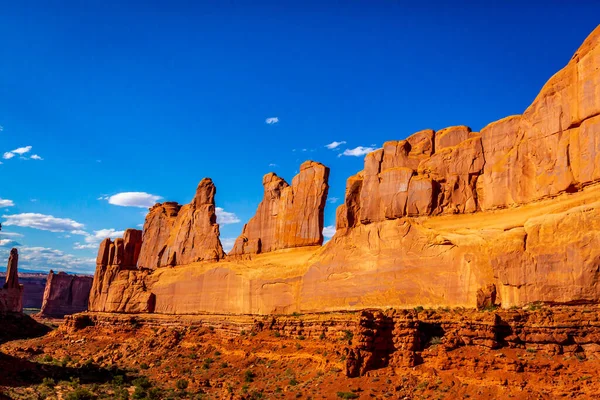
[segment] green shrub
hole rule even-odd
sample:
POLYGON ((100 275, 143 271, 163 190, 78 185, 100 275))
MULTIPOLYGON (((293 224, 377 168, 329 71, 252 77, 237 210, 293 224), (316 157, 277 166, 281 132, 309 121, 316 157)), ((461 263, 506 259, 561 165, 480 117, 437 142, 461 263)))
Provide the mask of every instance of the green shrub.
POLYGON ((299 382, 294 378, 291 378, 289 382, 289 385, 294 386, 298 385, 299 382))
POLYGON ((349 330, 345 330, 343 331, 344 337, 342 338, 346 341, 351 341, 353 338, 353 333, 349 330))
POLYGON ((186 390, 187 389, 189 385, 188 381, 184 379, 181 379, 176 382, 176 388, 182 391, 186 390))
POLYGON ((337 397, 338 397, 342 399, 354 399, 359 398, 359 395, 356 394, 352 392, 337 392, 337 397))
POLYGON ((141 363, 140 365, 140 369, 145 370, 149 369, 149 365, 145 363, 141 363))
POLYGON ((435 336, 431 338, 429 343, 432 345, 438 345, 442 343, 442 341, 441 337, 435 336))
POLYGON ((47 377, 43 379, 42 384, 44 386, 51 388, 55 386, 56 384, 55 380, 47 377))
POLYGON ((244 382, 249 382, 247 383, 253 382, 256 375, 255 373, 249 370, 246 370, 244 374, 244 382))
POLYGON ((84 388, 78 388, 71 392, 65 397, 65 400, 93 400, 97 399, 95 395, 84 388))
POLYGON ((420 312, 424 311, 424 307, 422 306, 418 306, 414 308, 414 311, 419 312, 420 312))

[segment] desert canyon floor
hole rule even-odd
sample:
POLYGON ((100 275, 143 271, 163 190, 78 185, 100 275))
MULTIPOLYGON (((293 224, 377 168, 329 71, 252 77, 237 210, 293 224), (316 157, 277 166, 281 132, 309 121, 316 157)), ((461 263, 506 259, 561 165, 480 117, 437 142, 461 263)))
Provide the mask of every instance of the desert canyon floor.
MULTIPOLYGON (((600 309, 595 306, 550 307, 536 305, 527 310, 491 310, 443 309, 389 310, 385 312, 353 312, 261 317, 222 315, 171 316, 151 315, 82 314, 67 318, 63 325, 42 337, 14 340, 0 346, 3 369, 0 381, 0 392, 8 399, 255 399, 272 398, 333 399, 337 398, 378 399, 394 398, 405 399, 507 399, 597 398, 600 388, 600 346, 592 343, 600 336, 600 309), (354 351, 357 347, 370 349, 375 367, 378 357, 391 365, 371 370, 367 367, 359 377, 354 351), (384 360, 410 336, 416 351, 404 352, 401 359, 384 360), (584 327, 578 326, 583 316, 589 320, 584 327)), ((47 327, 25 317, 11 323, 30 326, 34 333, 42 334, 47 327)))

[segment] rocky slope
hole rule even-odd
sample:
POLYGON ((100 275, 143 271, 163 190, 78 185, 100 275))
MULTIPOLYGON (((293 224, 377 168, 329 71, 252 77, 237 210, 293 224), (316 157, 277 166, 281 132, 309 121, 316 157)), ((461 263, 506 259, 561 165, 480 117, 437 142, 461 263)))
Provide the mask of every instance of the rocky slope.
POLYGON ((5 283, 3 285, 0 289, 0 313, 21 313, 23 309, 23 302, 22 298, 23 292, 23 286, 19 284, 18 271, 18 250, 14 247, 10 253, 8 261, 5 283))
MULTIPOLYGON (((598 264, 600 257, 600 27, 595 29, 564 68, 552 77, 524 113, 497 121, 474 133, 466 126, 450 127, 439 131, 425 130, 398 141, 386 142, 382 148, 366 156, 364 170, 348 179, 345 201, 337 210, 337 233, 324 247, 317 246, 321 240, 322 218, 316 216, 326 194, 327 169, 313 162, 303 164, 299 179, 290 186, 272 173, 264 177, 265 195, 254 218, 246 226, 230 257, 198 256, 182 258, 183 251, 175 237, 204 236, 209 226, 203 222, 191 231, 192 223, 176 223, 183 209, 169 202, 151 209, 146 222, 139 265, 100 268, 96 275, 89 308, 99 311, 181 313, 220 312, 265 314, 393 307, 440 306, 486 307, 498 304, 505 308, 537 301, 552 303, 597 303, 600 299, 598 264)), ((215 200, 207 194, 209 216, 215 200)), ((208 229, 218 242, 218 227, 208 229)), ((197 209, 195 199, 184 214, 197 209)))
POLYGON ((4 387, 11 398, 31 398, 34 391, 42 398, 63 398, 76 387, 77 382, 57 382, 73 376, 100 398, 119 398, 124 390, 141 392, 132 381, 136 371, 148 377, 155 390, 154 398, 171 398, 169 391, 177 391, 176 398, 193 399, 200 397, 227 399, 286 398, 346 398, 515 399, 596 398, 600 388, 597 372, 600 366, 598 306, 545 307, 537 305, 529 309, 484 311, 460 309, 448 310, 397 310, 267 316, 209 315, 168 316, 155 314, 122 315, 97 313, 69 316, 61 328, 41 338, 16 341, 0 345, 0 350, 12 358, 0 377, 0 394, 4 387), (179 380, 187 381, 186 393, 175 387, 179 380), (41 385, 43 377, 56 380, 56 385, 41 385), (32 372, 24 377, 19 370, 25 363, 32 372), (111 371, 122 378, 104 377, 101 371, 111 371))
POLYGON ((66 315, 88 310, 88 300, 92 285, 93 278, 89 276, 82 276, 70 275, 63 272, 55 273, 51 270, 48 275, 40 314, 47 317, 54 317, 61 318, 66 315))

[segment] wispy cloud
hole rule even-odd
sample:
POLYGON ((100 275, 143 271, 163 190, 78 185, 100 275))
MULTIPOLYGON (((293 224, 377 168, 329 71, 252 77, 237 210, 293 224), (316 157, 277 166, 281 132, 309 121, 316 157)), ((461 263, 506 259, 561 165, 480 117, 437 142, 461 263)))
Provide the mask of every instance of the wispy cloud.
POLYGON ((85 237, 84 242, 86 243, 76 242, 74 244, 74 249, 97 249, 101 241, 107 238, 114 239, 118 237, 122 237, 124 234, 123 230, 119 231, 111 228, 109 229, 103 229, 94 231, 90 234, 85 232, 85 237))
POLYGON ((0 198, 0 207, 13 207, 15 205, 13 201, 12 200, 4 199, 0 198))
POLYGON ((278 165, 274 163, 270 163, 269 166, 270 167, 277 167, 278 165))
POLYGON ((323 236, 328 239, 330 239, 335 234, 336 230, 335 226, 333 225, 329 225, 331 226, 325 226, 323 229, 323 236))
POLYGON ((220 238, 221 243, 224 251, 227 253, 232 249, 235 243, 236 238, 220 238))
POLYGON ((128 207, 132 207, 147 208, 152 207, 156 203, 163 197, 151 194, 144 192, 123 192, 110 196, 104 195, 98 198, 98 200, 107 200, 109 204, 120 206, 128 207))
POLYGON ((326 148, 331 149, 335 149, 339 147, 340 145, 345 144, 346 144, 346 141, 333 141, 333 142, 326 145, 325 146, 326 148))
MULTIPOLYGON (((78 257, 64 252, 60 250, 44 247, 32 247, 24 246, 19 248, 19 269, 25 269, 45 271, 50 269, 59 270, 68 270, 73 272, 86 273, 93 273, 95 266, 95 258, 78 257)), ((5 260, 8 256, 9 248, 0 249, 0 258, 5 260)))
POLYGON ((327 201, 330 203, 334 204, 338 202, 339 198, 335 197, 330 197, 327 201))
POLYGON ((20 246, 20 243, 12 239, 0 239, 0 247, 13 247, 20 246))
POLYGON ((233 224, 241 222, 241 221, 237 216, 235 213, 225 211, 224 209, 220 207, 216 207, 215 212, 217 216, 217 223, 222 224, 233 224))
POLYGON ((342 156, 356 156, 356 157, 365 155, 375 150, 375 148, 373 147, 367 147, 359 146, 353 149, 348 149, 344 150, 344 152, 339 154, 338 157, 342 156))
POLYGON ((51 215, 47 215, 36 213, 20 213, 22 214, 5 215, 1 216, 6 220, 2 223, 6 226, 14 226, 25 227, 54 232, 70 232, 76 234, 86 234, 83 230, 84 224, 80 223, 69 218, 57 218, 51 215))
POLYGON ((279 122, 279 118, 277 117, 269 117, 271 118, 266 118, 265 122, 270 125, 275 124, 277 124, 279 122))
POLYGON ((26 154, 30 152, 32 148, 32 146, 24 146, 4 153, 3 155, 3 159, 8 160, 13 158, 18 155, 19 155, 21 159, 28 160, 28 159, 39 160, 43 160, 43 158, 36 154, 34 154, 30 157, 28 158, 24 156, 26 154))
POLYGON ((19 233, 13 232, 8 232, 0 231, 0 236, 13 237, 23 237, 24 235, 19 233))

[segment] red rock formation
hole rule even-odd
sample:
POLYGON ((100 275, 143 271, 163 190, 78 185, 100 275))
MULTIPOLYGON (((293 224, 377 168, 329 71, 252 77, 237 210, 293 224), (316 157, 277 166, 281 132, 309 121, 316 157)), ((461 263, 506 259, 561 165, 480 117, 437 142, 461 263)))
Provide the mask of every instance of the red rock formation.
POLYGON ((142 245, 142 234, 140 230, 127 229, 124 235, 124 239, 118 238, 113 242, 108 238, 101 242, 96 262, 96 269, 89 297, 88 309, 92 311, 141 312, 152 312, 154 308, 154 296, 147 289, 142 277, 147 276, 147 272, 139 271, 136 266, 142 245))
POLYGON ((322 244, 323 240, 322 232, 324 219, 323 215, 327 197, 328 187, 329 168, 319 163, 311 161, 305 161, 300 168, 300 173, 293 178, 291 186, 273 172, 263 176, 264 196, 255 215, 244 227, 242 234, 236 241, 230 255, 257 254, 281 249, 322 244))
MULTIPOLYGON (((491 124, 477 133, 464 126, 418 132, 404 140, 388 142, 365 157, 364 170, 348 179, 344 204, 337 209, 336 235, 321 249, 292 247, 319 244, 328 169, 317 163, 306 163, 290 186, 272 173, 264 177, 265 195, 255 215, 236 242, 232 255, 257 254, 242 261, 235 257, 219 262, 160 269, 144 277, 137 272, 117 282, 112 300, 99 301, 99 309, 124 310, 123 304, 143 292, 154 292, 157 313, 231 312, 260 314, 343 310, 376 307, 456 306, 477 307, 524 305, 531 302, 572 303, 600 303, 600 166, 600 27, 596 28, 566 67, 551 78, 529 108, 520 116, 512 116, 491 124)), ((150 214, 147 232, 172 240, 175 222, 162 205, 150 214)), ((150 245, 149 251, 156 251, 151 268, 179 262, 179 253, 166 246, 150 245)))
POLYGON ((48 275, 41 308, 41 315, 45 316, 61 318, 67 315, 88 310, 88 301, 92 285, 93 278, 89 276, 83 276, 69 275, 63 272, 56 274, 51 270, 48 275))
POLYGON ((11 249, 7 267, 6 282, 0 290, 0 313, 11 312, 22 312, 23 306, 22 296, 23 292, 23 287, 19 284, 18 273, 18 250, 15 248, 11 249))
POLYGON ((141 249, 138 263, 139 267, 153 269, 165 266, 172 266, 201 261, 217 261, 225 256, 219 238, 219 226, 216 222, 215 205, 214 199, 216 192, 216 187, 210 178, 204 178, 198 185, 195 196, 190 204, 182 206, 172 202, 157 204, 149 210, 144 227, 144 238, 141 249))
POLYGON ((19 287, 18 276, 18 250, 14 247, 10 252, 7 268, 6 281, 3 287, 5 289, 11 289, 19 287))

